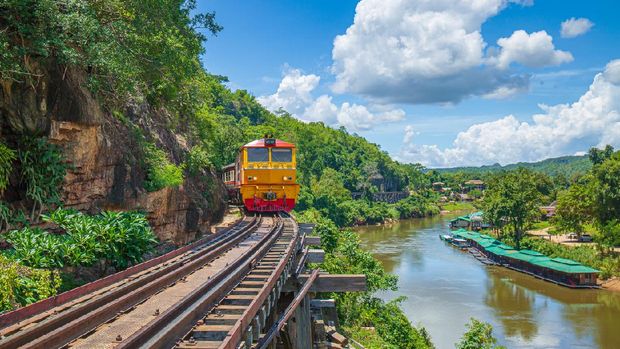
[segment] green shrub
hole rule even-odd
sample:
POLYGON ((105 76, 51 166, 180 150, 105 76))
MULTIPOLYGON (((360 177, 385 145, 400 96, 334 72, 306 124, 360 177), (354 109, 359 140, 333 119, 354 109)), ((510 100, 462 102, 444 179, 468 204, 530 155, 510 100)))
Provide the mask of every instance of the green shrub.
POLYGON ((26 185, 26 196, 34 201, 31 214, 31 220, 38 216, 36 213, 51 205, 58 205, 61 203, 60 198, 60 187, 64 180, 69 165, 65 162, 63 154, 59 147, 50 143, 45 138, 29 137, 24 137, 21 142, 18 154, 21 165, 21 171, 22 179, 26 185))
POLYGON ((150 192, 157 191, 166 187, 175 187, 181 185, 184 179, 183 174, 183 167, 172 164, 168 159, 165 152, 152 143, 144 141, 143 145, 144 157, 144 163, 147 173, 147 177, 144 184, 145 189, 150 192))
POLYGON ((8 311, 20 306, 22 306, 56 295, 59 288, 61 280, 57 271, 42 270, 25 267, 16 262, 9 259, 0 254, 0 269, 3 271, 0 274, 0 312, 8 311))
POLYGON ((3 228, 8 227, 11 221, 11 211, 7 204, 5 202, 1 201, 0 202, 0 231, 4 230, 3 229, 3 228))
POLYGON ((46 221, 52 223, 63 229, 66 234, 51 234, 38 228, 26 228, 9 232, 6 236, 6 240, 12 244, 12 249, 5 253, 13 259, 17 260, 27 266, 39 268, 56 268, 68 266, 91 266, 98 262, 103 262, 100 266, 103 274, 109 266, 122 269, 141 261, 144 254, 150 251, 156 241, 155 237, 146 219, 143 214, 132 212, 106 212, 93 216, 85 215, 76 211, 59 209, 42 218, 46 221))
POLYGON ((466 325, 468 330, 461 338, 460 342, 456 344, 457 349, 484 349, 505 348, 502 346, 496 346, 497 339, 492 334, 493 329, 491 325, 473 318, 471 318, 470 323, 466 325))
POLYGON ((9 177, 11 172, 13 168, 12 164, 16 157, 15 151, 7 147, 7 146, 0 142, 0 194, 5 190, 9 183, 9 177))
POLYGON ((211 166, 211 161, 209 157, 208 153, 204 148, 199 146, 194 146, 196 147, 192 147, 187 156, 186 167, 190 175, 194 176, 198 175, 211 166))

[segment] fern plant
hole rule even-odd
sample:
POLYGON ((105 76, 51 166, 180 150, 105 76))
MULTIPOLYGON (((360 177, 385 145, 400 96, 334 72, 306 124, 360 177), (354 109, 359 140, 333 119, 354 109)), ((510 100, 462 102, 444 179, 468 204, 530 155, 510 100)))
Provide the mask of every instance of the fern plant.
POLYGON ((5 190, 9 183, 9 177, 12 170, 12 164, 16 157, 15 151, 9 148, 4 144, 0 142, 0 194, 5 190))
POLYGON ((21 171, 22 179, 26 184, 26 196, 34 201, 31 213, 31 219, 34 220, 40 213, 45 208, 51 205, 60 205, 60 187, 63 181, 69 166, 65 161, 60 147, 50 143, 45 138, 29 137, 22 138, 21 146, 18 152, 19 159, 21 163, 21 171))

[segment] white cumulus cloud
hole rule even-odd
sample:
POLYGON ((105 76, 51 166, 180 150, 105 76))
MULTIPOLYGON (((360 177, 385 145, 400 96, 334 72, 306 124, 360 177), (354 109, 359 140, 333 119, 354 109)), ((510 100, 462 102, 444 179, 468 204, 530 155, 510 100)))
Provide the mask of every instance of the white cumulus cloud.
MULTIPOLYGON (((481 26, 489 18, 496 15, 511 2, 530 6, 532 1, 482 0, 361 0, 357 6, 353 24, 344 33, 335 38, 332 53, 333 62, 332 71, 337 77, 333 88, 336 93, 357 93, 384 102, 421 103, 433 103, 456 102, 471 95, 491 95, 497 98, 511 92, 523 91, 529 85, 529 77, 525 75, 515 75, 490 63, 486 54, 488 47, 481 33, 481 26)), ((522 52, 517 62, 535 62, 524 57, 532 51, 522 52)), ((555 58, 556 62, 566 60, 562 58, 555 58)))
POLYGON ((589 20, 590 19, 584 18, 575 18, 573 17, 561 23, 561 36, 564 38, 573 38, 582 35, 586 33, 593 27, 594 23, 589 20))
POLYGON ((490 60, 497 61, 497 66, 501 69, 506 69, 514 62, 530 67, 536 67, 553 66, 572 61, 573 57, 571 53, 555 49, 552 37, 545 31, 540 31, 529 34, 523 30, 517 30, 509 38, 501 38, 496 42, 501 48, 499 55, 490 60))
POLYGON ((287 69, 275 93, 271 95, 258 97, 257 100, 265 107, 270 110, 275 111, 282 109, 303 121, 310 122, 320 121, 332 126, 343 126, 352 131, 364 131, 369 130, 379 124, 400 121, 405 118, 405 112, 401 109, 384 106, 373 105, 369 107, 359 104, 345 102, 338 106, 333 101, 333 97, 325 94, 321 95, 317 98, 313 98, 313 93, 320 83, 320 77, 313 74, 304 74, 298 69, 287 69))
POLYGON ((441 149, 435 145, 414 145, 415 136, 412 131, 406 132, 399 159, 437 167, 492 164, 497 162, 504 164, 522 161, 537 161, 545 158, 577 153, 593 146, 603 146, 607 144, 620 146, 620 60, 614 60, 608 63, 604 71, 597 74, 589 88, 577 101, 571 104, 561 104, 552 106, 540 105, 543 112, 532 116, 532 122, 519 121, 515 116, 510 115, 494 121, 477 124, 458 134, 451 147, 441 149))
POLYGON ((317 87, 320 81, 320 77, 313 74, 303 75, 300 69, 289 69, 281 81, 276 92, 268 96, 258 97, 259 102, 268 109, 275 111, 281 108, 293 114, 301 112, 312 100, 311 92, 317 87))

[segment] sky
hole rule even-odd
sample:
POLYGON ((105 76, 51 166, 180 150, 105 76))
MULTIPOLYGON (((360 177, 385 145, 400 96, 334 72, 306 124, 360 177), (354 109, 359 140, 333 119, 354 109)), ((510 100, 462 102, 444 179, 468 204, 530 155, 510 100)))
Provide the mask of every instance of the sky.
POLYGON ((320 121, 334 127, 342 126, 378 145, 396 160, 434 167, 475 166, 498 163, 505 164, 585 153, 590 147, 609 144, 620 148, 620 22, 616 20, 620 4, 615 1, 497 0, 314 0, 310 1, 280 0, 212 0, 199 2, 199 11, 216 11, 216 19, 225 29, 207 41, 203 63, 209 72, 229 77, 229 88, 248 90, 266 108, 275 111, 282 108, 305 122, 320 121))

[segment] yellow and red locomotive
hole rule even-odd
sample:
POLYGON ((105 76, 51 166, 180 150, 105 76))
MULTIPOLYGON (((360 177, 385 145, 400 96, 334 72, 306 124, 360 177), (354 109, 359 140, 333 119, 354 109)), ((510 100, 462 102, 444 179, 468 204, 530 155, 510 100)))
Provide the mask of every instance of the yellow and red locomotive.
POLYGON ((269 212, 290 211, 294 208, 299 192, 299 186, 296 182, 296 152, 295 145, 272 137, 265 137, 242 146, 235 162, 223 168, 223 180, 229 191, 229 196, 242 202, 248 212, 269 212))

